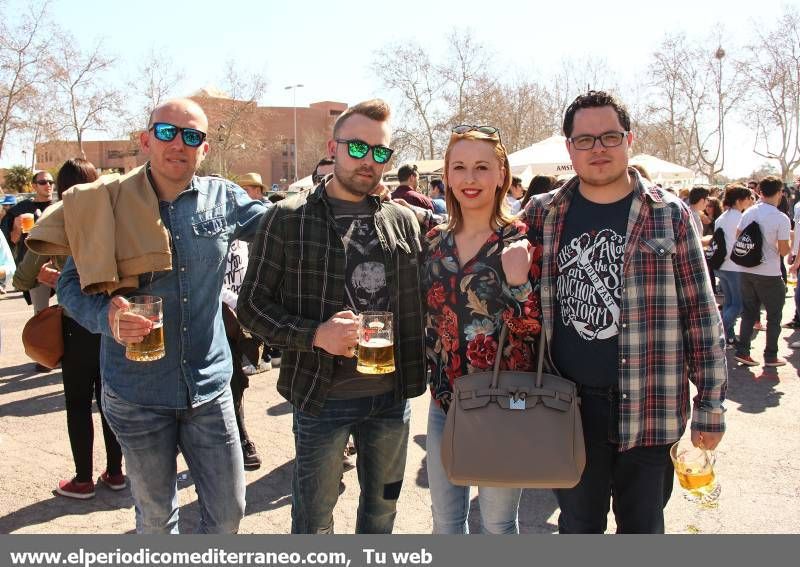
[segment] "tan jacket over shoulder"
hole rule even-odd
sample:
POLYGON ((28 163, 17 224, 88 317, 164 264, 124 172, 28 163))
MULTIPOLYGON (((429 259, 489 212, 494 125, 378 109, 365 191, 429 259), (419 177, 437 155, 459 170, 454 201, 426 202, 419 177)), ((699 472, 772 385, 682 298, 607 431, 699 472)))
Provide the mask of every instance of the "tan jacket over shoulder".
POLYGON ((47 208, 32 230, 26 242, 28 248, 37 254, 51 256, 73 256, 80 277, 81 289, 88 294, 104 292, 110 294, 118 290, 139 288, 138 276, 150 272, 171 270, 170 235, 160 218, 158 198, 148 178, 145 166, 141 166, 122 176, 116 174, 103 176, 93 183, 74 186, 63 194, 62 201, 47 208))

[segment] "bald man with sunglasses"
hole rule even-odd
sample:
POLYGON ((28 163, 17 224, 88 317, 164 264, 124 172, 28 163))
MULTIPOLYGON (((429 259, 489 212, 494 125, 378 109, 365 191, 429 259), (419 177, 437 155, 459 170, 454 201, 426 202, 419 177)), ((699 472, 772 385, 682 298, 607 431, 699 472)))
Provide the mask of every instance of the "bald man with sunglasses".
POLYGON ((341 455, 352 432, 358 452, 357 467, 361 491, 356 526, 357 533, 391 533, 405 468, 410 412, 409 398, 420 395, 425 389, 423 326, 418 257, 421 252, 417 222, 407 209, 374 195, 391 155, 388 105, 379 99, 356 104, 337 118, 327 153, 335 159, 333 176, 327 177, 310 193, 280 202, 268 213, 250 250, 250 260, 237 305, 241 324, 283 351, 277 391, 293 405, 296 458, 293 472, 292 533, 332 533, 334 509, 343 472, 341 455), (360 374, 356 368, 355 349, 358 339, 358 315, 367 311, 390 311, 393 315, 395 372, 377 375, 360 374))
POLYGON ((121 444, 135 505, 137 533, 178 533, 178 510, 176 454, 182 452, 191 473, 201 509, 200 533, 235 533, 244 514, 245 484, 242 453, 230 386, 232 359, 222 319, 220 297, 229 244, 239 238, 250 242, 268 205, 250 198, 242 188, 225 179, 195 175, 210 149, 206 137, 209 122, 202 108, 191 99, 177 99, 160 104, 151 114, 147 130, 140 135, 140 144, 149 162, 125 175, 135 188, 146 184, 158 197, 158 211, 150 218, 141 218, 143 228, 147 223, 164 226, 169 234, 172 269, 139 275, 139 288, 128 295, 154 295, 162 298, 165 356, 145 363, 126 359, 126 345, 139 343, 153 328, 152 321, 129 311, 129 302, 120 295, 83 295, 75 263, 70 258, 57 284, 60 303, 72 317, 91 332, 102 334, 101 368, 105 417, 121 444))

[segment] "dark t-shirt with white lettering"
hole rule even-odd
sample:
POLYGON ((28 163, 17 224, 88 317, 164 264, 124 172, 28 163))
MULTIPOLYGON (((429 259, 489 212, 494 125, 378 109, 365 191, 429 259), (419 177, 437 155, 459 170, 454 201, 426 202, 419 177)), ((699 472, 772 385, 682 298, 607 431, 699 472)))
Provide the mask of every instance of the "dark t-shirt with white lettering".
POLYGON ((623 259, 628 219, 633 193, 614 203, 598 204, 586 199, 576 190, 567 212, 557 257, 556 297, 551 351, 555 365, 565 376, 580 384, 597 387, 617 385, 619 370, 618 349, 623 259))
MULTIPOLYGON (((349 309, 358 314, 367 311, 387 311, 389 307, 389 292, 386 282, 384 255, 377 233, 374 220, 374 210, 366 199, 359 202, 352 202, 326 197, 331 206, 337 230, 344 243, 346 256, 345 291, 345 309, 349 309)), ((395 373, 379 375, 367 375, 359 373, 356 369, 357 358, 336 357, 333 380, 328 396, 332 399, 350 399, 379 395, 394 390, 395 373)))

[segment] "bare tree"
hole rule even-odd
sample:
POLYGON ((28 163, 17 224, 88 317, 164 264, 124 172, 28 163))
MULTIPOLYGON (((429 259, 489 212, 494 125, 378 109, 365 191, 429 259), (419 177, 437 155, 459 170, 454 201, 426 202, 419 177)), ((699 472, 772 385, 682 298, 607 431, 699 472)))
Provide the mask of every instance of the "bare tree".
POLYGON ((109 123, 109 119, 113 113, 118 111, 121 103, 119 92, 110 85, 106 76, 114 60, 103 53, 102 42, 98 43, 84 54, 69 35, 58 35, 53 57, 50 61, 52 79, 56 87, 64 121, 75 135, 81 154, 85 155, 83 147, 84 134, 89 130, 105 130, 109 123))
POLYGON ((754 152, 758 155, 778 162, 782 179, 787 182, 791 180, 794 169, 800 166, 800 17, 796 9, 788 8, 774 28, 765 30, 755 25, 752 34, 757 40, 746 48, 746 56, 740 67, 748 85, 747 116, 755 127, 754 152))
POLYGON ((153 48, 145 57, 137 69, 137 73, 126 82, 126 97, 127 107, 123 113, 119 128, 122 135, 127 135, 144 127, 152 110, 174 93, 175 88, 183 79, 183 75, 163 53, 153 48))
MULTIPOLYGON (((237 161, 266 149, 267 145, 262 147, 254 146, 256 138, 248 135, 257 116, 258 100, 263 96, 267 83, 265 77, 260 73, 246 74, 239 69, 234 61, 230 60, 226 65, 224 78, 221 85, 224 98, 207 93, 200 97, 200 103, 209 115, 209 140, 211 144, 211 152, 206 161, 206 168, 226 177, 230 176, 228 169, 228 162, 237 161)), ((261 119, 265 119, 262 112, 261 119)))
POLYGON ((656 53, 650 71, 654 92, 654 111, 661 113, 660 122, 667 127, 669 137, 672 141, 672 154, 678 162, 681 155, 677 146, 682 143, 685 153, 684 166, 698 168, 712 181, 725 167, 725 122, 740 103, 744 92, 744 86, 739 68, 722 46, 723 42, 722 30, 717 30, 708 41, 700 43, 689 42, 683 34, 667 36, 656 53))
POLYGON ((25 124, 20 115, 27 101, 41 88, 45 78, 42 74, 42 68, 48 56, 49 36, 47 15, 48 1, 37 4, 29 4, 27 11, 16 24, 10 22, 5 14, 0 11, 0 155, 1 157, 9 133, 25 124))
POLYGON ((399 126, 395 133, 394 144, 397 148, 399 154, 416 154, 417 159, 434 159, 438 156, 441 142, 436 143, 444 129, 443 102, 444 79, 441 73, 441 69, 432 63, 426 51, 419 45, 406 43, 387 46, 377 53, 370 67, 373 72, 381 81, 384 87, 394 92, 400 98, 399 111, 400 119, 395 121, 399 126))
POLYGON ((468 121, 480 120, 489 106, 485 104, 488 99, 496 95, 498 83, 490 73, 492 55, 481 43, 477 42, 470 31, 453 29, 448 37, 448 56, 444 64, 437 66, 443 85, 443 97, 448 109, 450 125, 462 124, 468 121))

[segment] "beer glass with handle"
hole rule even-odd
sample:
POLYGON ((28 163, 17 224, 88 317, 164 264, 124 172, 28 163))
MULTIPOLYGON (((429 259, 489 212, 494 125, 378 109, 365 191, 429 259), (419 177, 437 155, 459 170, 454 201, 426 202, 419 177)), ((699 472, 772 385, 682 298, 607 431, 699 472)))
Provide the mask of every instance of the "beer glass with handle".
POLYGON ((362 312, 359 316, 360 320, 359 327, 359 336, 357 354, 357 371, 363 374, 387 374, 395 371, 393 331, 393 318, 391 312, 373 312, 362 312))
POLYGON ((676 475, 682 488, 687 491, 685 498, 690 501, 706 504, 712 504, 716 502, 719 496, 721 489, 714 472, 715 456, 714 452, 693 445, 690 439, 682 439, 673 445, 670 450, 670 456, 672 460, 676 475))
POLYGON ((159 360, 165 356, 165 349, 163 329, 163 317, 162 298, 155 296, 144 295, 127 298, 130 305, 129 311, 142 316, 152 321, 153 326, 149 334, 139 343, 127 344, 126 349, 126 358, 133 361, 144 362, 159 360))

